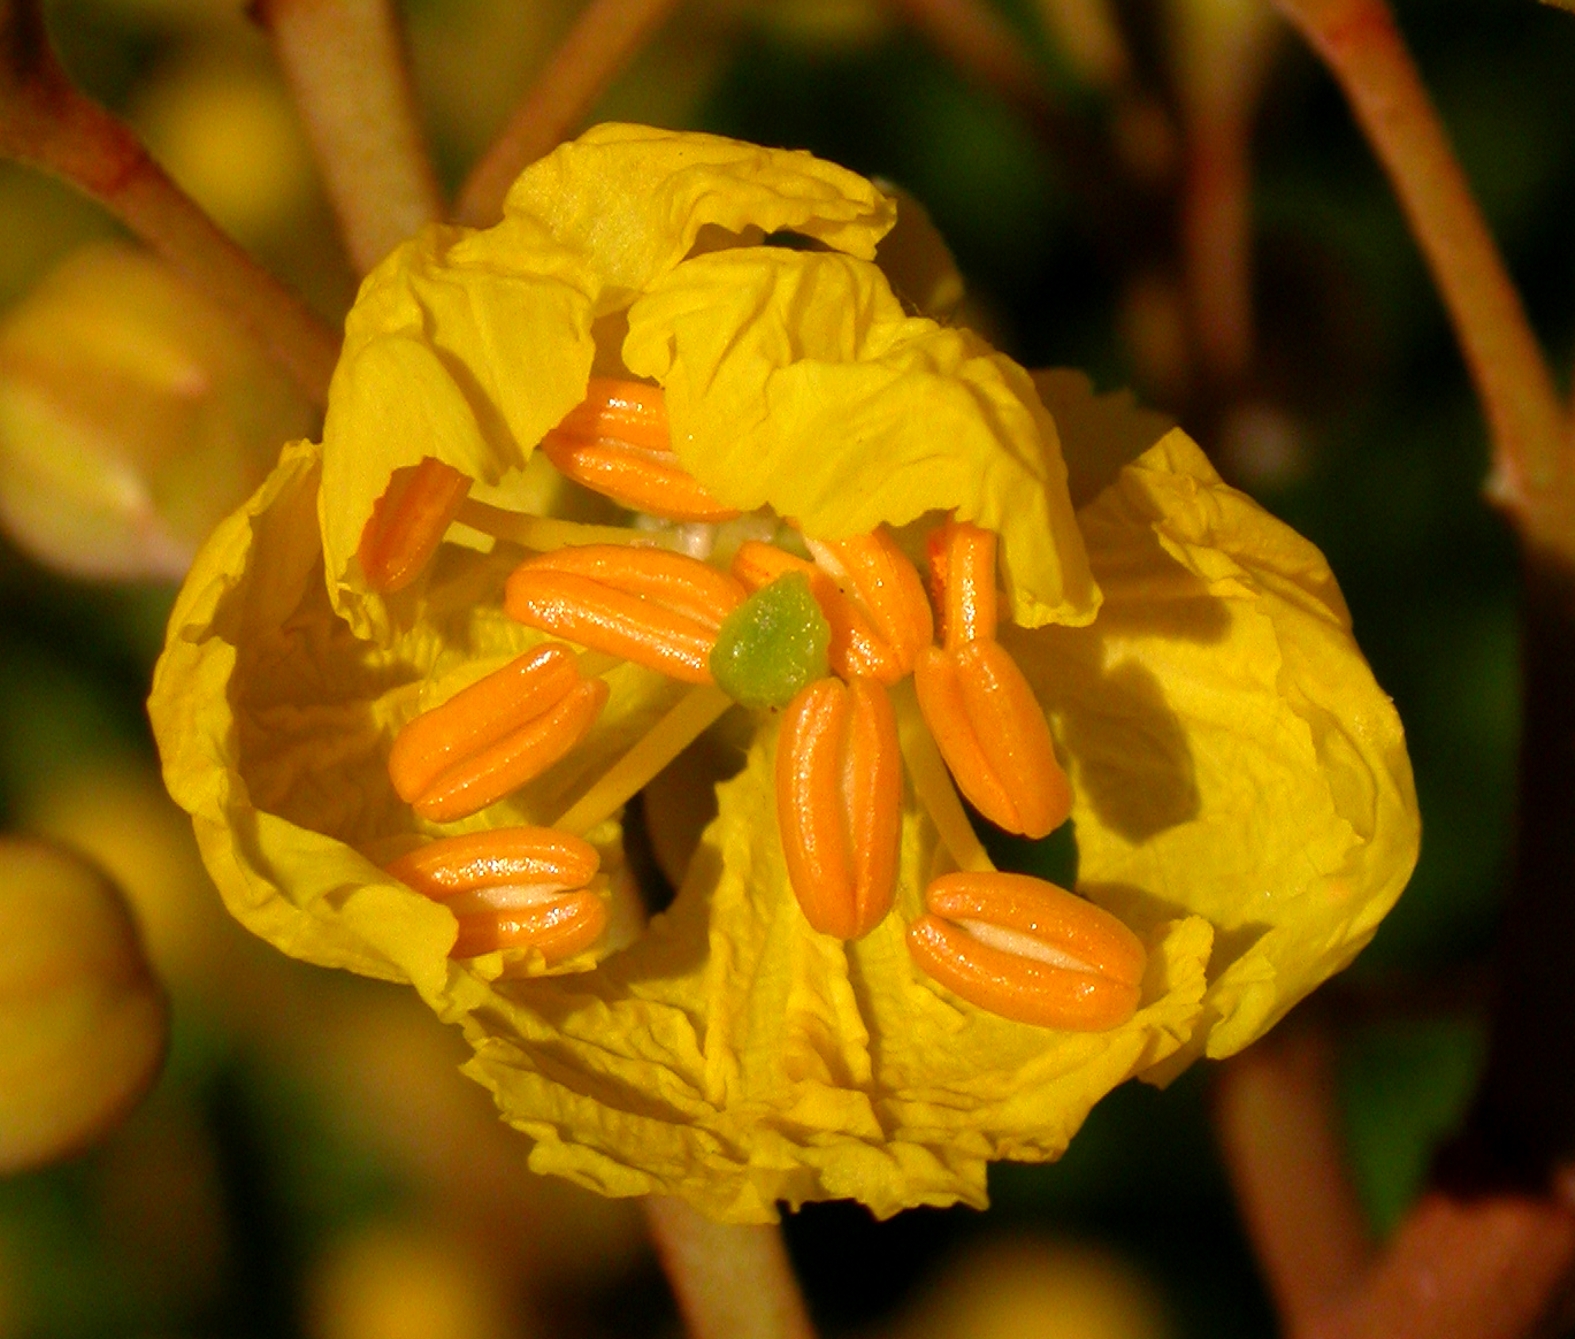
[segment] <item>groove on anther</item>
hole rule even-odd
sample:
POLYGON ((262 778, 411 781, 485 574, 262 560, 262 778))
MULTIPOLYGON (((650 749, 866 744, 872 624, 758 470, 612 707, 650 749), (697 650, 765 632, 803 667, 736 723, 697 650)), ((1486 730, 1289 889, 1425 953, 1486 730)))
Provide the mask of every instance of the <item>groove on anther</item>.
POLYGON ((565 755, 590 730, 609 692, 603 679, 582 679, 573 652, 563 644, 549 643, 523 655, 407 724, 396 738, 389 759, 389 773, 397 793, 422 816, 436 822, 450 822, 481 810, 531 780, 565 755))
POLYGON ((370 588, 385 593, 396 591, 411 583, 427 565, 467 497, 471 481, 463 473, 429 456, 415 466, 396 470, 362 531, 356 556, 370 588))
POLYGON ((543 439, 541 446, 551 463, 569 478, 634 510, 678 521, 713 522, 734 518, 740 513, 715 501, 683 467, 672 447, 662 388, 625 380, 593 376, 588 386, 586 399, 543 439))
POLYGON ((1011 655, 994 640, 975 640, 950 648, 930 648, 921 653, 915 665, 915 684, 923 716, 960 790, 982 814, 1003 829, 1035 838, 1045 836, 1063 823, 1070 814, 1072 797, 1069 782, 1055 755, 1049 729, 1037 700, 1011 655))
POLYGON ((854 679, 848 685, 829 677, 807 687, 786 708, 777 746, 776 797, 779 830, 791 884, 808 923, 817 930, 844 939, 856 939, 880 924, 894 899, 900 825, 901 767, 894 712, 884 686, 871 679, 854 679))
POLYGON ((950 874, 935 881, 926 892, 927 913, 908 927, 908 947, 916 964, 937 981, 975 1006, 1016 1021, 1071 1031, 1105 1031, 1129 1021, 1139 1005, 1147 955, 1142 943, 1118 918, 1054 884, 1027 876, 992 872, 950 874))
POLYGON ((932 532, 927 541, 931 586, 940 626, 938 630, 945 647, 951 650, 970 640, 994 640, 997 628, 996 555, 996 534, 971 523, 952 520, 932 532))
POLYGON ((636 549, 615 545, 590 545, 559 549, 527 560, 510 576, 505 589, 505 610, 518 621, 657 670, 683 681, 706 685, 712 682, 708 661, 723 619, 747 597, 744 588, 731 576, 685 555, 657 549, 636 549))
POLYGON ((422 894, 448 906, 459 922, 459 935, 449 956, 464 958, 509 947, 529 946, 540 951, 549 967, 590 947, 605 929, 608 917, 604 899, 586 889, 598 872, 599 858, 595 849, 581 839, 541 827, 520 827, 461 835, 432 842, 388 865, 388 872, 422 894))

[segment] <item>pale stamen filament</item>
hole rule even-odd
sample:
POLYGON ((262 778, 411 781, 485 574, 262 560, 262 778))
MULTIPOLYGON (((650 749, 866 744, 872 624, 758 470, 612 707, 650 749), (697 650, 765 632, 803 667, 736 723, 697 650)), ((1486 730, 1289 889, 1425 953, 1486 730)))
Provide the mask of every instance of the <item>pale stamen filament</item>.
POLYGON ((910 679, 892 689, 892 698, 897 717, 899 742, 915 794, 927 812, 943 843, 959 870, 985 872, 995 868, 973 828, 959 798, 946 765, 924 721, 910 679))
POLYGON ((582 836, 615 813, 735 704, 724 692, 710 685, 692 688, 552 825, 556 830, 582 836))

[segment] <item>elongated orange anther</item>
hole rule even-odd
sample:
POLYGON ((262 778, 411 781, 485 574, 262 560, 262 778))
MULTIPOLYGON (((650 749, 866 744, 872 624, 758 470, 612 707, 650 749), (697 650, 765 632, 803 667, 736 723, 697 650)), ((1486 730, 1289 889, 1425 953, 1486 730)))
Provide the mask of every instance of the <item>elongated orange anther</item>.
MULTIPOLYGON (((917 571, 883 526, 873 532, 836 541, 806 540, 817 561, 865 613, 898 670, 891 683, 909 673, 919 652, 931 644, 934 630, 930 604, 917 571)), ((874 674, 876 670, 855 668, 853 672, 874 674)))
POLYGON ((1127 1022, 1138 1008, 1147 954, 1139 939, 1116 917, 1054 884, 1022 875, 992 872, 950 874, 935 881, 926 892, 927 912, 908 928, 909 954, 926 973, 971 1004, 1016 1021, 1071 1031, 1104 1031, 1127 1022))
POLYGON ((901 799, 901 764, 894 714, 884 686, 871 679, 853 679, 849 684, 828 677, 806 687, 786 708, 777 747, 776 784, 778 823, 790 881, 806 918, 814 929, 844 939, 859 938, 878 925, 890 909, 895 891, 901 799))
POLYGON ((521 656, 407 724, 394 741, 388 769, 397 793, 422 816, 436 822, 450 822, 481 810, 546 770, 585 736, 606 701, 609 687, 600 679, 582 680, 573 651, 561 644, 549 643, 521 656))
POLYGON ((742 585, 732 577, 692 557, 666 550, 618 545, 590 545, 565 547, 527 560, 507 580, 505 610, 519 622, 563 636, 587 647, 623 657, 687 682, 709 684, 712 680, 708 663, 722 620, 748 596, 742 585))
POLYGON ((1070 813, 1072 796, 1067 778, 1056 758, 1047 722, 1020 669, 1007 651, 993 640, 975 640, 950 648, 931 648, 921 653, 915 667, 915 685, 923 716, 959 788, 982 814, 1003 829, 1035 838, 1045 836, 1063 823, 1070 813))
POLYGON ((396 470, 363 529, 356 554, 369 586, 378 591, 393 592, 411 583, 426 566, 466 498, 471 481, 459 471, 429 456, 415 466, 396 470))
POLYGON ((450 956, 465 958, 507 947, 528 946, 539 949, 550 966, 587 948, 602 934, 608 919, 605 901, 593 892, 583 891, 599 871, 597 851, 583 840, 545 828, 521 827, 460 835, 429 843, 388 866, 388 872, 424 895, 447 905, 459 920, 459 935, 450 956))
POLYGON ((975 640, 993 640, 997 629, 996 538, 993 532, 967 522, 951 521, 931 533, 927 542, 932 594, 940 623, 940 634, 947 649, 975 640))
MULTIPOLYGON (((810 588, 831 630, 828 654, 831 666, 842 678, 869 677, 889 685, 898 682, 911 669, 911 657, 907 658, 883 636, 866 610, 839 586, 830 574, 815 564, 760 541, 747 541, 738 548, 732 566, 733 575, 752 593, 789 572, 802 573, 810 583, 810 588)), ((923 590, 914 575, 920 601, 924 601, 923 590)))
POLYGON ((543 439, 541 446, 550 461, 567 477, 634 510, 680 521, 722 521, 740 514, 718 503, 684 470, 672 448, 662 388, 626 380, 592 377, 585 400, 543 439))

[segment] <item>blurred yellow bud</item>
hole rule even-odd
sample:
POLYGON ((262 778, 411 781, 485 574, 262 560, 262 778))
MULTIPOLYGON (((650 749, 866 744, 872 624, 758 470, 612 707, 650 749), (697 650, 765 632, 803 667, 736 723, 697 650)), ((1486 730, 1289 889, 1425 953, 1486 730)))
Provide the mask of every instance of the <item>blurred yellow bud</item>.
POLYGON ((122 890, 141 928, 147 955, 160 977, 179 993, 182 985, 217 983, 233 970, 230 951, 235 943, 248 943, 226 911, 201 862, 189 818, 170 800, 155 769, 122 761, 76 769, 22 797, 20 821, 28 830, 86 855, 105 871, 122 890))
POLYGON ((317 198, 311 151, 278 70, 263 56, 255 60, 209 51, 160 70, 134 108, 134 119, 156 159, 219 224, 248 246, 262 245, 301 225, 317 198))
POLYGON ((308 1286, 307 1332, 314 1339, 505 1339, 522 1331, 497 1266, 502 1262, 477 1249, 477 1244, 414 1226, 381 1225, 344 1240, 319 1258, 308 1286))
POLYGON ((19 544, 50 565, 77 575, 120 578, 178 578, 211 528, 250 494, 275 460, 282 443, 313 428, 312 412, 289 380, 225 314, 154 259, 122 244, 85 247, 66 260, 0 323, 0 522, 19 544))
POLYGON ((158 1070, 167 1040, 168 1016, 164 995, 143 957, 135 925, 112 882, 82 858, 35 840, 0 837, 0 1174, 17 1173, 66 1156, 106 1134, 148 1089, 158 1070))
POLYGON ((991 1242, 954 1262, 920 1300, 906 1322, 894 1330, 894 1339, 1167 1339, 1173 1330, 1151 1285, 1132 1267, 1098 1248, 1029 1240, 991 1242))

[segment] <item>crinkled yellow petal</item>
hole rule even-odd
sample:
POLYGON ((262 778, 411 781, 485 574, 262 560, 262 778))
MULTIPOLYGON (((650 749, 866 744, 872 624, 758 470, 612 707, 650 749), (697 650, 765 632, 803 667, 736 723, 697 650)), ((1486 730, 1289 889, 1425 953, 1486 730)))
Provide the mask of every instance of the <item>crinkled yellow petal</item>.
MULTIPOLYGON (((149 709, 163 751, 166 782, 174 798, 193 814, 206 861, 233 913, 252 930, 294 956, 379 977, 414 981, 429 999, 441 999, 459 970, 446 958, 457 932, 452 914, 383 874, 380 867, 426 835, 555 820, 675 702, 682 689, 652 672, 626 665, 609 672, 610 696, 592 740, 521 790, 461 824, 420 824, 393 791, 386 764, 393 736, 416 712, 544 639, 503 614, 500 591, 513 561, 452 550, 440 556, 423 596, 417 625, 385 646, 356 638, 329 605, 315 520, 321 474, 319 448, 303 443, 287 448, 279 467, 251 502, 219 528, 200 555, 173 613, 169 643, 157 669, 149 709)), ((477 966, 484 975, 518 962, 517 952, 477 966)), ((616 853, 616 833, 597 832, 599 843, 616 853)))
POLYGON ((907 315, 875 265, 846 256, 771 248, 738 248, 691 258, 656 282, 630 309, 624 359, 632 371, 663 383, 676 452, 701 483, 725 504, 747 510, 767 503, 815 537, 838 538, 948 510, 997 532, 1015 617, 1023 625, 1089 622, 1099 603, 1070 505, 1054 422, 1043 408, 1026 372, 968 331, 907 315))
POLYGON ((333 381, 324 432, 323 545, 339 609, 363 635, 386 635, 389 628, 382 600, 367 598, 354 557, 364 527, 394 470, 433 456, 475 480, 504 489, 492 500, 511 501, 506 485, 519 482, 528 457, 543 435, 583 398, 594 354, 591 326, 599 282, 580 260, 528 222, 515 221, 485 233, 432 227, 398 249, 369 276, 347 320, 345 344, 333 381))
POLYGON ((1116 482, 1078 515, 1106 602, 1094 627, 1002 632, 1049 713, 1073 782, 1081 887, 1128 919, 1196 913, 1218 930, 1204 1017, 1190 1043, 1153 1075, 1165 1080, 1198 1055, 1228 1056, 1261 1034, 1298 1000, 1352 959, 1401 892, 1416 860, 1420 823, 1400 723, 1352 638, 1347 611, 1319 550, 1220 480, 1196 446, 1176 430, 1121 472, 1116 482))
POLYGON ((896 219, 896 205, 864 178, 804 152, 767 148, 710 135, 611 123, 596 126, 528 168, 512 188, 505 203, 506 215, 539 221, 556 239, 589 255, 609 289, 607 300, 619 308, 679 263, 708 226, 734 234, 792 232, 867 260, 896 219))
POLYGON ((716 1218, 770 1222, 778 1203, 853 1196, 883 1217, 917 1204, 985 1203, 985 1168, 991 1158, 1056 1158, 1095 1101, 1121 1080, 1172 1053, 1189 1035, 1201 996, 1212 931, 1197 917, 1136 922, 1152 953, 1142 1008, 1128 1024, 1105 1034, 1070 1034, 1014 1023, 975 1009, 921 976, 903 940, 935 852, 929 821, 910 808, 904 817, 898 909, 867 937, 850 945, 809 929, 788 883, 774 818, 774 733, 758 737, 745 771, 719 789, 720 814, 707 831, 678 899, 641 942, 603 962, 596 973, 521 983, 464 1023, 476 1053, 466 1070, 493 1089, 503 1116, 535 1139, 530 1165, 612 1194, 677 1193, 716 1218))

